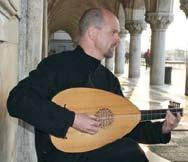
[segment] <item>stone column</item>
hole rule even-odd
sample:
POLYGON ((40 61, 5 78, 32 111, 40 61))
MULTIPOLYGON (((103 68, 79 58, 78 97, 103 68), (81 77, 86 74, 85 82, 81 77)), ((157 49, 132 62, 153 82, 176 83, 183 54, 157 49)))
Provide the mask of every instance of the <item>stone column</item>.
POLYGON ((113 72, 114 68, 114 60, 115 56, 111 57, 113 58, 106 58, 105 61, 105 67, 109 69, 109 70, 113 72))
POLYGON ((104 66, 105 66, 105 58, 101 60, 101 64, 104 66))
POLYGON ((188 53, 186 53, 186 78, 185 91, 185 95, 188 96, 188 53))
MULTIPOLYGON (((187 95, 188 97, 188 54, 186 51, 186 74, 185 89, 185 95, 187 95)), ((184 11, 187 18, 188 18, 188 0, 180 0, 181 6, 180 4, 180 8, 184 11)))
POLYGON ((120 4, 119 8, 118 17, 120 25, 120 41, 118 47, 116 48, 115 63, 114 73, 118 74, 122 74, 124 73, 125 61, 126 45, 126 38, 125 40, 127 32, 125 29, 125 12, 123 6, 120 4))
POLYGON ((44 5, 43 20, 43 31, 42 35, 43 34, 42 49, 42 58, 44 58, 48 56, 48 0, 44 0, 44 5))
MULTIPOLYGON (((19 71, 18 80, 20 80, 26 77, 30 71, 36 68, 37 64, 41 61, 42 55, 42 38, 43 16, 43 5, 44 1, 42 0, 21 0, 21 13, 22 11, 19 32, 20 36, 19 45, 19 57, 18 61, 19 65, 19 71)), ((34 141, 34 130, 32 126, 26 123, 21 120, 19 120, 19 122, 17 134, 17 162, 35 162, 37 161, 35 148, 34 141)))
POLYGON ((14 162, 16 157, 16 150, 15 152, 16 144, 17 119, 10 117, 7 111, 7 104, 6 106, 8 96, 10 91, 15 85, 17 82, 17 76, 18 70, 17 66, 18 48, 18 34, 19 18, 18 14, 19 10, 19 5, 20 1, 18 0, 16 2, 5 0, 0 0, 0 162, 14 162))
POLYGON ((124 72, 125 60, 126 48, 125 44, 126 46, 126 31, 124 30, 123 29, 120 33, 120 42, 117 48, 115 58, 115 73, 118 74, 123 74, 124 72))
POLYGON ((180 10, 181 8, 184 12, 187 18, 188 16, 188 0, 180 0, 180 10))
POLYGON ((153 85, 162 85, 164 84, 164 80, 165 62, 165 40, 166 30, 168 26, 172 21, 173 19, 173 15, 168 14, 170 13, 157 12, 153 13, 149 12, 147 13, 146 11, 146 21, 151 24, 150 25, 152 30, 151 49, 151 63, 150 80, 150 84, 153 85))
POLYGON ((140 76, 140 71, 141 53, 141 35, 142 31, 146 28, 146 23, 142 20, 130 20, 125 22, 125 28, 129 31, 131 36, 130 37, 129 57, 129 78, 139 78, 140 76))

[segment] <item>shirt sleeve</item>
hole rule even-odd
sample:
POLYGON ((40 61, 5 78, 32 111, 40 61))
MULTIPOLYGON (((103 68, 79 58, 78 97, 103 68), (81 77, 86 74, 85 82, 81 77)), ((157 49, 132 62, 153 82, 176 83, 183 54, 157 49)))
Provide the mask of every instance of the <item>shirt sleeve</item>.
POLYGON ((56 80, 56 73, 50 64, 45 58, 38 66, 36 70, 32 71, 27 78, 19 82, 17 86, 10 92, 7 102, 7 107, 10 115, 21 119, 27 122, 32 125, 37 129, 43 132, 56 136, 61 137, 65 136, 68 129, 73 123, 75 114, 71 111, 52 102, 51 99, 53 96, 55 90, 56 80))
POLYGON ((148 144, 152 144, 167 143, 169 142, 171 137, 171 133, 166 134, 162 134, 162 126, 163 122, 154 122, 149 121, 145 122, 142 122, 140 123, 127 135, 126 136, 131 138, 140 143, 148 144))

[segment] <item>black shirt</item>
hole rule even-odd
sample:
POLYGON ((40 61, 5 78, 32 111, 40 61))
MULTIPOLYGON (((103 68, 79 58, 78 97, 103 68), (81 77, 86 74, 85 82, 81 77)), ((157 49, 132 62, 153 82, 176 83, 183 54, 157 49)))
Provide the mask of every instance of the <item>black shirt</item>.
MULTIPOLYGON (((79 46, 73 51, 69 51, 53 55, 41 61, 36 70, 31 71, 27 78, 19 82, 17 86, 10 93, 7 103, 8 110, 11 115, 27 122, 35 127, 35 140, 38 159, 41 162, 56 156, 58 154, 64 155, 66 154, 57 150, 50 141, 49 134, 60 137, 65 137, 68 128, 72 126, 74 119, 75 113, 66 108, 61 107, 50 101, 53 97, 59 92, 68 88, 77 87, 91 87, 106 90, 123 96, 118 79, 106 68, 100 64, 100 61, 86 54, 82 48, 79 46)), ((170 134, 165 135, 161 134, 161 129, 162 123, 160 122, 153 123, 149 122, 145 122, 139 124, 127 137, 131 138, 138 142, 147 143, 167 143, 170 139, 170 134)))

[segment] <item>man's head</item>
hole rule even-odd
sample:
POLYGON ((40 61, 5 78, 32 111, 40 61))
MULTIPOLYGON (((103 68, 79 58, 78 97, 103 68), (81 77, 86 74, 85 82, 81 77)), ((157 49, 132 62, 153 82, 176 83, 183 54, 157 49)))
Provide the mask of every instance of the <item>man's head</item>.
POLYGON ((119 23, 117 18, 113 13, 106 9, 98 8, 93 8, 95 9, 90 9, 85 12, 81 18, 79 24, 80 35, 80 39, 79 43, 85 51, 86 53, 91 54, 98 59, 107 58, 108 58, 112 57, 115 50, 115 48, 119 42, 119 23))
POLYGON ((95 28, 100 28, 102 24, 104 21, 103 15, 101 9, 97 8, 94 8, 86 10, 80 19, 79 24, 79 29, 80 35, 83 35, 91 25, 97 27, 95 28))

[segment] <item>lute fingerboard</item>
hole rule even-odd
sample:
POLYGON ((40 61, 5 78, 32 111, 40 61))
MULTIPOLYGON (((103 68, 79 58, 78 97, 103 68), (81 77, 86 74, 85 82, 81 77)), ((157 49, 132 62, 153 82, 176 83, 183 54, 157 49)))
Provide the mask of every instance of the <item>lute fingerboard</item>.
POLYGON ((182 117, 183 115, 183 109, 181 108, 174 108, 172 109, 166 109, 150 110, 141 110, 141 121, 145 121, 157 119, 161 119, 165 118, 166 114, 166 111, 169 110, 176 116, 177 113, 179 112, 182 117))

